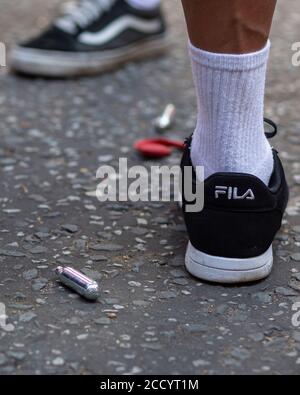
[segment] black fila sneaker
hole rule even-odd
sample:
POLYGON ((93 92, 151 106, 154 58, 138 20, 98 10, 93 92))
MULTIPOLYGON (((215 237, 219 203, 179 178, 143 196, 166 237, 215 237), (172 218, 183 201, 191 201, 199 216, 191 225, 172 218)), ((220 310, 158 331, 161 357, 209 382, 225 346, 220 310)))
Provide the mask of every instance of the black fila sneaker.
MULTIPOLYGON (((204 209, 199 212, 188 212, 191 203, 187 200, 183 189, 183 211, 190 241, 187 250, 185 263, 188 271, 193 275, 204 280, 220 283, 240 283, 261 280, 270 274, 273 264, 273 255, 272 244, 276 234, 281 226, 283 215, 287 205, 289 193, 282 164, 275 150, 273 150, 274 158, 274 169, 268 187, 259 179, 252 175, 235 173, 216 173, 204 181, 204 209)), ((181 165, 184 183, 185 174, 184 167, 191 167, 190 150, 191 139, 188 139, 181 165)), ((193 191, 196 191, 196 175, 193 168, 193 191)))
POLYGON ((22 44, 13 49, 10 56, 11 70, 32 75, 51 77, 68 77, 95 74, 111 70, 127 62, 158 54, 167 48, 166 27, 160 7, 149 11, 139 10, 132 7, 124 0, 79 0, 66 14, 61 17, 46 31, 36 38, 22 44))

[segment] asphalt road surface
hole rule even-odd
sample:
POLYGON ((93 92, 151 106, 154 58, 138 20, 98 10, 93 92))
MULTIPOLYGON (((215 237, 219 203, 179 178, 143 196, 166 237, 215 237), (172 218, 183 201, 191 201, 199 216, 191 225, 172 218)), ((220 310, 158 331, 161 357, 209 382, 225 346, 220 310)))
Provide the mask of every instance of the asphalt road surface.
MULTIPOLYGON (((154 136, 152 121, 170 101, 178 108, 176 124, 167 136, 182 139, 192 133, 196 112, 195 99, 186 47, 186 35, 179 1, 165 0, 165 6, 170 26, 172 45, 166 56, 137 64, 130 64, 121 70, 103 76, 72 80, 45 80, 10 75, 8 68, 0 68, 0 171, 1 177, 0 216, 0 307, 6 309, 7 321, 0 330, 0 374, 243 374, 300 374, 300 320, 298 316, 300 296, 300 127, 299 107, 300 95, 300 68, 292 65, 292 43, 300 41, 300 12, 298 0, 279 1, 272 37, 273 44, 267 88, 266 114, 280 124, 280 135, 273 141, 284 161, 291 189, 291 197, 284 223, 275 243, 276 264, 272 275, 264 282, 237 287, 225 287, 202 283, 186 274, 183 264, 187 239, 181 215, 176 203, 99 203, 91 192, 97 187, 96 170, 102 164, 118 165, 118 157, 128 157, 129 165, 140 164, 148 167, 156 163, 141 159, 131 147, 137 138, 154 136), (71 265, 98 280, 101 285, 101 297, 97 303, 91 304, 57 284, 54 273, 55 266, 71 265)), ((39 31, 57 10, 59 1, 25 0, 20 2, 1 0, 0 27, 0 40, 9 46, 39 31)), ((179 152, 157 164, 177 164, 180 158, 179 152)))

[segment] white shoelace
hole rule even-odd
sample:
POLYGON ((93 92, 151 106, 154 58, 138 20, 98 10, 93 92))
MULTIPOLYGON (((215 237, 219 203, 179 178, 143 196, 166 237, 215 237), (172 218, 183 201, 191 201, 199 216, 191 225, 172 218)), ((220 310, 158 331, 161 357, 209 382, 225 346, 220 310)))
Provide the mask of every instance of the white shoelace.
POLYGON ((72 4, 62 17, 61 17, 56 21, 55 25, 60 28, 70 33, 76 33, 78 27, 83 29, 92 23, 104 13, 110 10, 116 1, 117 0, 81 0, 77 3, 72 4))

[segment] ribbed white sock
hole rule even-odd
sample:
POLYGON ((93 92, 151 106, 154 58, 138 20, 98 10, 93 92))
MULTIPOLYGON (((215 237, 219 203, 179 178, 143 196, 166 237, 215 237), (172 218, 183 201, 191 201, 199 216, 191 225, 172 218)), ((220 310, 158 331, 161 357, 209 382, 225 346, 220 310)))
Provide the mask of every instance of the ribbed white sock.
POLYGON ((210 53, 197 48, 190 44, 190 50, 193 71, 198 100, 198 122, 192 139, 191 156, 193 166, 205 166, 205 178, 217 172, 233 172, 248 173, 256 176, 268 185, 274 164, 271 147, 264 134, 263 118, 264 114, 264 98, 267 63, 270 49, 269 41, 265 48, 258 52, 242 55, 231 55, 210 53))
POLYGON ((126 0, 131 6, 139 9, 146 10, 152 9, 156 7, 160 4, 160 0, 126 0))

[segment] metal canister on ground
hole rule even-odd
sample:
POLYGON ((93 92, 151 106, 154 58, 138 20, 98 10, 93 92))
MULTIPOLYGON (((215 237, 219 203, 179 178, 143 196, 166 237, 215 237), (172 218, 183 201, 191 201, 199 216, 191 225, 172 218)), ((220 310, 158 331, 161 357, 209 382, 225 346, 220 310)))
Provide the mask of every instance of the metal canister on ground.
POLYGON ((172 104, 168 104, 165 109, 162 115, 155 120, 154 123, 155 129, 156 127, 157 132, 161 133, 170 128, 171 128, 174 122, 176 114, 176 109, 174 105, 172 104))
POLYGON ((55 271, 57 276, 62 283, 86 299, 93 301, 97 300, 99 296, 99 286, 97 282, 89 278, 82 273, 70 267, 63 267, 59 266, 55 271))

